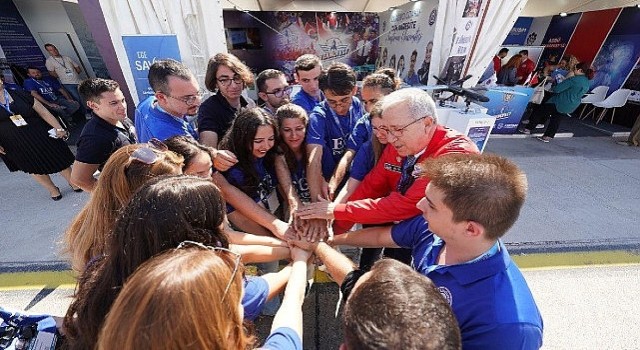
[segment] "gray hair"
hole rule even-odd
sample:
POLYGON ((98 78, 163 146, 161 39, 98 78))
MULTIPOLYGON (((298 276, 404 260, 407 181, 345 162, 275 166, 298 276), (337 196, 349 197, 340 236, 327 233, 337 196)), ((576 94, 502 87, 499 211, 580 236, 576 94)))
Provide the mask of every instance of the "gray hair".
POLYGON ((435 102, 428 93, 418 88, 405 88, 393 92, 383 98, 382 103, 382 109, 383 111, 390 107, 400 104, 407 107, 410 115, 414 120, 425 116, 431 117, 436 124, 437 122, 437 118, 435 102))

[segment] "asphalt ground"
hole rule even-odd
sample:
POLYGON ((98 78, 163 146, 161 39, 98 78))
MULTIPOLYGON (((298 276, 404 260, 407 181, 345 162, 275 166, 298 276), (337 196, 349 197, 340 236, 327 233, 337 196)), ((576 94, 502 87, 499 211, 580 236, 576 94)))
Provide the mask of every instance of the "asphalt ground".
MULTIPOLYGON (((614 142, 625 138, 625 131, 602 123, 598 126, 566 118, 555 140, 549 143, 542 143, 531 136, 519 135, 504 136, 492 135, 485 151, 506 156, 518 164, 526 173, 529 181, 529 194, 519 220, 503 239, 518 265, 522 267, 545 320, 545 349, 638 349, 640 342, 640 316, 637 290, 640 285, 640 207, 640 148, 620 146, 614 142)), ((0 305, 59 315, 64 314, 75 282, 60 251, 59 240, 73 217, 89 198, 87 193, 74 193, 59 175, 51 176, 65 197, 56 203, 25 173, 10 173, 0 162, 0 305)), ((334 283, 317 283, 305 304, 305 349, 336 349, 341 337, 339 322, 333 317, 337 298, 337 289, 334 283)), ((258 331, 268 329, 269 320, 257 324, 258 331)))

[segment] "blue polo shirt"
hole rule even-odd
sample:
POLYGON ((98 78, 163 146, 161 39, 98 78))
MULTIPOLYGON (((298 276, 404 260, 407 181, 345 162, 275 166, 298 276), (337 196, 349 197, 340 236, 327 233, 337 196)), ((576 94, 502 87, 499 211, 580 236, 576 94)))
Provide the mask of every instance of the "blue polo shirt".
POLYGON ((371 171, 375 164, 374 153, 373 147, 371 139, 363 144, 357 152, 353 159, 350 171, 350 177, 361 182, 367 174, 371 171))
POLYGON ((190 123, 183 118, 174 117, 162 109, 156 102, 155 96, 150 96, 138 105, 135 114, 135 127, 139 142, 142 143, 148 142, 151 138, 156 138, 163 141, 173 136, 179 135, 190 136, 197 140, 198 134, 190 123))
MULTIPOLYGON (((243 171, 237 164, 225 172, 223 175, 229 183, 241 190, 248 196, 252 198, 257 203, 262 203, 268 211, 274 210, 278 208, 270 208, 268 201, 269 197, 274 191, 278 183, 276 175, 273 167, 267 167, 264 161, 264 158, 256 158, 254 162, 255 171, 260 179, 259 185, 249 188, 246 184, 247 178, 245 173, 243 171)), ((227 203, 227 214, 236 211, 234 207, 227 203)))
POLYGON ((499 241, 499 250, 493 255, 467 263, 448 266, 437 266, 437 257, 445 242, 428 230, 428 225, 422 216, 418 216, 393 226, 391 234, 394 241, 398 246, 412 249, 414 268, 431 279, 451 306, 460 326, 464 350, 477 349, 538 349, 542 346, 543 324, 542 318, 527 284, 519 269, 511 259, 503 243, 499 241))
MULTIPOLYGON (((319 102, 315 100, 312 96, 307 93, 300 87, 300 90, 291 97, 291 102, 301 107, 306 111, 308 115, 311 113, 314 108, 319 102)), ((320 101, 324 101, 324 95, 321 91, 320 101)))
POLYGON ((364 113, 361 102, 356 97, 352 97, 352 103, 346 116, 339 116, 331 109, 326 101, 322 101, 315 107, 310 115, 307 129, 306 144, 317 144, 323 146, 322 163, 323 175, 326 179, 330 178, 344 153, 347 141, 352 132, 357 121, 361 118, 364 113))
POLYGON ((360 148, 366 141, 370 140, 372 133, 372 129, 369 114, 367 113, 359 119, 356 123, 350 136, 347 142, 347 148, 357 152, 360 148))

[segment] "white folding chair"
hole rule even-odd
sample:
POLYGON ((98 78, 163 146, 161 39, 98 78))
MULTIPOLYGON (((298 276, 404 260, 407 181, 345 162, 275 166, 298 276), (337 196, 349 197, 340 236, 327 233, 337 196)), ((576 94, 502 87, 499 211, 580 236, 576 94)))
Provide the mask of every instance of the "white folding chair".
POLYGON ((595 102, 600 102, 604 100, 609 89, 609 86, 597 86, 587 95, 581 99, 581 104, 584 104, 583 108, 579 116, 579 119, 586 119, 589 114, 588 114, 583 117, 583 113, 585 112, 587 105, 591 105, 595 102))
POLYGON ((612 125, 615 114, 615 108, 624 106, 626 103, 628 98, 632 91, 628 89, 618 89, 608 96, 604 101, 592 103, 594 107, 599 107, 603 108, 603 109, 598 118, 596 124, 602 121, 602 120, 606 115, 608 109, 613 108, 613 110, 610 122, 612 125))

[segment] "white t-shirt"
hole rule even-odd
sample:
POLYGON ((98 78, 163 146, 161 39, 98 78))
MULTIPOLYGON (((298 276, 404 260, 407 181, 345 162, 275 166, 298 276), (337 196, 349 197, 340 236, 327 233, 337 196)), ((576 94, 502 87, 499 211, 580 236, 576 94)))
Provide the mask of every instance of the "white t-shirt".
POLYGON ((63 56, 57 57, 49 56, 46 61, 45 65, 48 71, 54 71, 58 76, 58 78, 61 84, 80 84, 80 79, 77 73, 74 68, 80 66, 67 56, 63 56))

